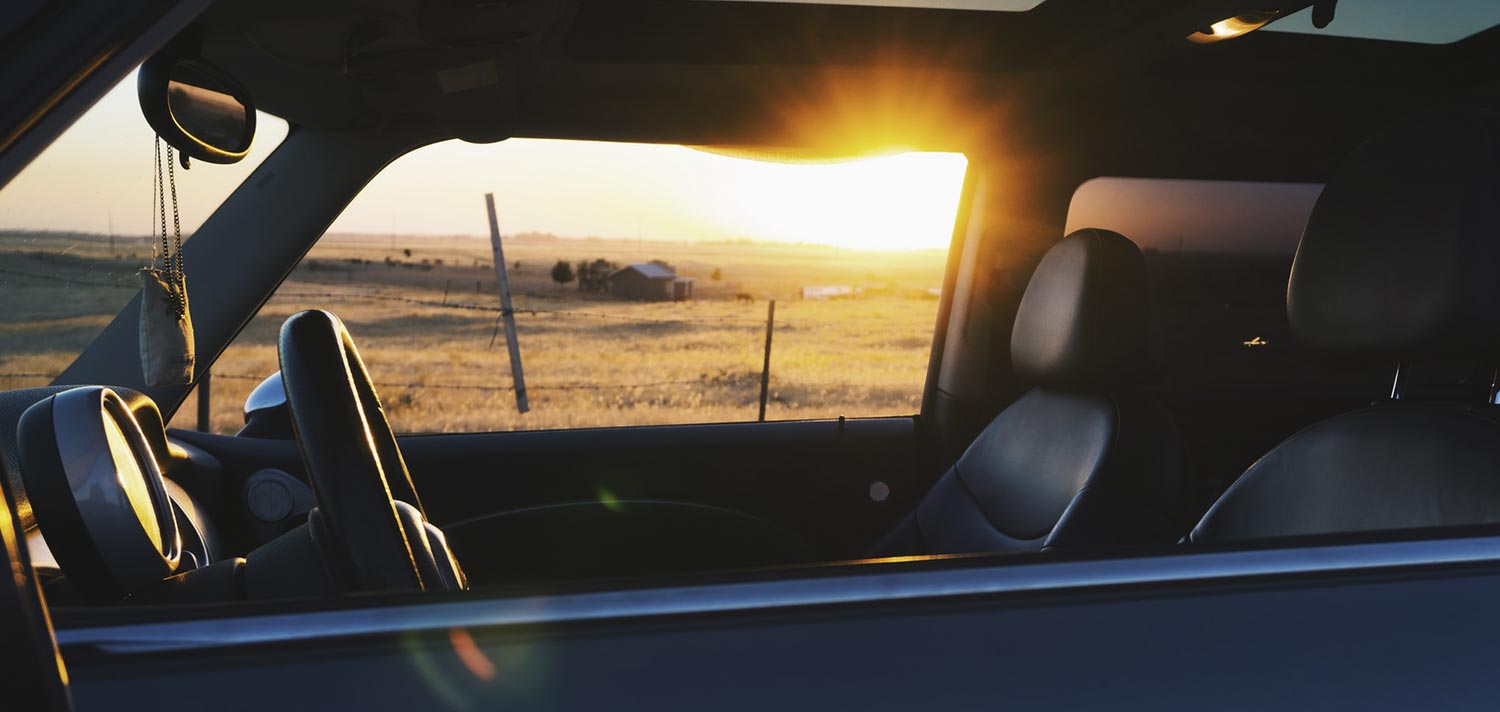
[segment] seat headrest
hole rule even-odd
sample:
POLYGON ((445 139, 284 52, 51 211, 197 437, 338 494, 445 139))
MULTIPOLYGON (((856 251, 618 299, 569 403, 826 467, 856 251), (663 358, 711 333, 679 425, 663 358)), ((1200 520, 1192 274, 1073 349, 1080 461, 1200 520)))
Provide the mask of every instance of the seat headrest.
POLYGON ((1293 333, 1309 346, 1330 356, 1376 361, 1500 358, 1500 152, 1500 124, 1494 115, 1477 110, 1456 108, 1387 128, 1360 146, 1326 185, 1316 203, 1298 248, 1288 287, 1287 314, 1293 333))
POLYGON ((1122 235, 1107 230, 1088 228, 1073 232, 1051 248, 1042 258, 1025 291, 1014 323, 1011 345, 1012 364, 1018 373, 1044 386, 1071 388, 1110 388, 1138 383, 1150 378, 1155 370, 1150 330, 1146 264, 1137 246, 1122 235))

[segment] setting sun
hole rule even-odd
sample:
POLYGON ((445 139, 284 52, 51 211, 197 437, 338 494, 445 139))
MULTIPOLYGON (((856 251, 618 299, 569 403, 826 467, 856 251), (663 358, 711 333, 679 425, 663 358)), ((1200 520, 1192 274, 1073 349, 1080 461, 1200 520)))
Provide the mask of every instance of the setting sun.
POLYGON ((946 153, 907 153, 818 166, 760 163, 743 169, 722 207, 727 226, 754 238, 826 244, 853 249, 886 250, 945 248, 949 242, 966 163, 963 155, 946 153))

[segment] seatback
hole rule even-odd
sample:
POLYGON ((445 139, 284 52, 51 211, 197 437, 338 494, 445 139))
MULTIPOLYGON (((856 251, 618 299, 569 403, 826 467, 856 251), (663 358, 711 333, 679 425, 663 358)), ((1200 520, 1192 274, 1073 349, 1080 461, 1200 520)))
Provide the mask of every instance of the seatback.
POLYGON ((1176 540, 1181 536, 1185 483, 1184 456, 1179 434, 1163 408, 1149 395, 1132 390, 1156 371, 1149 315, 1145 260, 1135 245, 1123 236, 1106 230, 1088 229, 1073 232, 1050 249, 1038 266, 1021 301, 1012 335, 1011 360, 1019 375, 1038 385, 995 417, 911 513, 873 549, 874 556, 978 552, 1020 552, 1058 546, 1094 546, 1176 540))
POLYGON ((1288 288, 1288 317, 1295 337, 1336 364, 1388 363, 1394 373, 1393 400, 1329 419, 1292 436, 1251 466, 1215 503, 1191 533, 1193 541, 1220 541, 1500 522, 1500 424, 1495 423, 1495 407, 1477 397, 1468 403, 1416 403, 1399 399, 1401 369, 1428 362, 1466 362, 1493 369, 1500 361, 1500 121, 1489 112, 1455 108, 1388 128, 1358 148, 1320 194, 1298 248, 1288 288))

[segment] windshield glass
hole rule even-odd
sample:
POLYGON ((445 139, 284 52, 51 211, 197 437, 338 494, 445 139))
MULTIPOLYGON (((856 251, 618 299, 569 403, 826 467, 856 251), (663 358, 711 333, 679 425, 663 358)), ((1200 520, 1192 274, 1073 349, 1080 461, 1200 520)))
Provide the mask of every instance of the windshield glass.
MULTIPOLYGON (((150 263, 159 214, 154 207, 155 136, 140 112, 136 94, 136 75, 132 73, 116 86, 10 183, 0 188, 0 287, 6 294, 6 308, 0 311, 0 390, 48 384, 70 364, 140 289, 136 272, 150 263)), ((182 235, 185 240, 286 136, 287 122, 260 112, 250 155, 238 164, 222 165, 194 162, 190 170, 175 169, 182 235)))

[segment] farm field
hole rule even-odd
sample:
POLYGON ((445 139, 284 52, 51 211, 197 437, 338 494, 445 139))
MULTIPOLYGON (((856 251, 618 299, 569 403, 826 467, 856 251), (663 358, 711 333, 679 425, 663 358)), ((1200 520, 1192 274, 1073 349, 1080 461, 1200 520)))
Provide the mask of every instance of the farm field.
MULTIPOLYGON (((358 342, 397 430, 409 432, 483 431, 756 420, 768 300, 777 299, 767 420, 909 414, 919 410, 945 259, 943 251, 889 253, 853 251, 822 246, 755 243, 670 243, 645 240, 568 239, 522 234, 505 240, 531 412, 517 413, 503 331, 497 329, 498 299, 487 237, 326 235, 212 368, 212 430, 232 433, 242 424, 241 403, 258 380, 276 370, 275 338, 282 320, 302 308, 328 308, 343 317, 358 342), (555 283, 549 273, 558 259, 573 264, 599 259, 625 264, 661 258, 695 282, 696 300, 680 302, 629 302, 555 283), (841 285, 862 290, 858 299, 799 301, 802 286, 841 285)), ((134 271, 150 257, 141 239, 118 240, 112 252, 104 235, 0 233, 1 280, 18 298, 0 324, 0 389, 45 384, 134 296, 134 271)), ((194 397, 189 398, 172 422, 176 427, 195 427, 194 397)), ((193 299, 208 299, 192 281, 192 264, 187 267, 193 299)))

